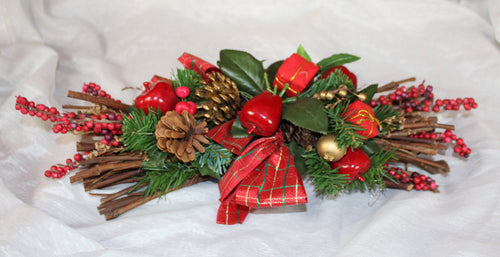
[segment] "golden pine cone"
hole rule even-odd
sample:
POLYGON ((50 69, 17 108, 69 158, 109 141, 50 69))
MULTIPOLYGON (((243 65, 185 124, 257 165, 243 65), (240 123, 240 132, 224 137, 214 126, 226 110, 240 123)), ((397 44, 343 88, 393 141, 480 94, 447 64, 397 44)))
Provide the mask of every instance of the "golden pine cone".
POLYGON ((214 72, 209 76, 210 82, 201 82, 205 85, 203 89, 197 88, 195 92, 195 95, 201 98, 207 99, 207 100, 197 104, 198 110, 195 115, 196 118, 204 118, 208 121, 218 125, 234 117, 241 106, 241 101, 238 88, 234 82, 223 74, 219 72, 214 72))
POLYGON ((203 135, 208 132, 205 121, 196 124, 196 120, 193 115, 184 110, 180 116, 176 111, 169 111, 161 118, 156 127, 155 134, 157 141, 157 146, 161 151, 173 154, 180 160, 184 162, 194 161, 196 150, 204 154, 205 150, 201 143, 207 144, 209 143, 208 139, 203 135))

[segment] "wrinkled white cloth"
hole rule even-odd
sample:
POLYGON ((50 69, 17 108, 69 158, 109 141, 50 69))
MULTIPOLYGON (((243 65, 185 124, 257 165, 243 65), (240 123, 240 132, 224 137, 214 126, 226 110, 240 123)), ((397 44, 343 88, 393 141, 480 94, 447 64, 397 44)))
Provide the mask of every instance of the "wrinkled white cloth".
POLYGON ((37 1, 0 0, 0 256, 496 256, 500 251, 500 225, 499 134, 498 103, 500 79, 500 2, 496 0, 482 1, 410 0, 366 1, 357 0, 291 1, 160 1, 79 0, 37 1), (472 112, 439 113, 441 122, 456 124, 456 132, 474 151, 468 160, 454 158, 450 148, 441 158, 448 161, 452 171, 447 175, 434 175, 441 193, 390 190, 380 193, 352 193, 333 199, 316 197, 311 185, 305 182, 310 202, 306 205, 251 211, 244 224, 228 226, 216 224, 219 193, 216 183, 204 182, 169 194, 159 201, 152 201, 111 221, 105 221, 96 208, 100 199, 85 193, 81 184, 70 184, 68 177, 58 180, 44 178, 43 172, 55 163, 60 163, 74 154, 77 136, 53 134, 49 123, 22 114, 14 110, 15 96, 22 95, 36 102, 58 107, 75 101, 65 97, 68 90, 79 90, 84 82, 96 82, 115 98, 131 104, 138 91, 120 91, 125 86, 139 86, 156 74, 168 77, 181 64, 176 60, 185 50, 215 64, 220 48, 247 50, 267 65, 296 51, 299 44, 303 45, 315 62, 341 51, 363 57, 348 67, 357 74, 360 87, 375 83, 383 84, 412 76, 433 86, 436 98, 474 97, 480 106, 472 112))

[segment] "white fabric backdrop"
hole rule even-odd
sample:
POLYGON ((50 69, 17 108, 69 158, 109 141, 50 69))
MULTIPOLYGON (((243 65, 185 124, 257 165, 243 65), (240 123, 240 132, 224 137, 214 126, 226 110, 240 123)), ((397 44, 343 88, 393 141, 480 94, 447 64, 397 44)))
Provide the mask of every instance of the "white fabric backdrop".
POLYGON ((0 255, 5 256, 496 256, 500 250, 500 208, 499 151, 498 88, 500 81, 500 1, 393 0, 387 1, 337 0, 323 1, 159 1, 80 0, 24 1, 0 0, 0 255), (434 175, 442 193, 387 191, 381 194, 353 193, 334 199, 315 198, 311 185, 306 184, 310 202, 303 206, 252 211, 242 225, 225 226, 215 224, 219 193, 215 182, 205 182, 170 194, 160 201, 153 201, 112 221, 105 221, 96 210, 99 199, 88 195, 80 184, 70 184, 67 177, 60 180, 45 179, 42 172, 54 163, 63 161, 74 152, 74 136, 52 134, 50 125, 38 119, 27 117, 14 110, 15 95, 23 95, 37 102, 59 107, 71 101, 64 96, 68 89, 78 90, 84 82, 98 82, 114 97, 131 104, 137 92, 120 90, 126 86, 138 86, 155 74, 168 76, 179 64, 176 60, 184 50, 215 63, 220 49, 228 48, 248 51, 267 64, 290 55, 301 43, 315 61, 335 53, 346 52, 361 56, 361 60, 349 66, 358 76, 359 84, 384 83, 413 76, 434 86, 436 98, 474 97, 480 108, 471 112, 439 114, 443 122, 456 124, 456 131, 474 151, 466 161, 451 157, 451 150, 445 158, 453 168, 448 176, 434 175))

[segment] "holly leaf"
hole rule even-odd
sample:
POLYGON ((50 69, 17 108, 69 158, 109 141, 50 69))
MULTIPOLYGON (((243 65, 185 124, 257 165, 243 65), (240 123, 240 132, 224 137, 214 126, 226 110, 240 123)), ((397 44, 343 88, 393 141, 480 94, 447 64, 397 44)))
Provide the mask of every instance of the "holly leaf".
POLYGON ((319 133, 326 134, 328 130, 328 117, 324 109, 324 105, 320 100, 311 98, 300 98, 293 102, 284 104, 282 112, 282 118, 291 122, 296 125, 319 133))
POLYGON ((295 166, 301 175, 302 175, 306 174, 307 170, 307 168, 305 164, 305 159, 302 155, 305 153, 305 149, 301 146, 294 140, 287 144, 289 149, 292 153, 295 165, 295 166))
POLYGON ((247 129, 242 125, 240 120, 238 116, 233 123, 231 130, 231 135, 232 133, 233 138, 242 138, 252 136, 247 133, 247 129))
POLYGON ((324 59, 317 63, 318 66, 320 66, 318 73, 321 74, 326 71, 333 67, 342 65, 356 61, 360 59, 360 57, 345 53, 341 53, 339 54, 335 54, 331 56, 324 59))
POLYGON ((367 96, 365 101, 364 102, 364 103, 369 104, 377 90, 378 86, 378 84, 373 84, 369 86, 358 92, 359 93, 363 93, 367 96))
POLYGON ((273 63, 266 69, 266 73, 268 74, 268 80, 270 85, 272 85, 274 81, 278 70, 282 64, 283 64, 284 60, 280 60, 273 63))
POLYGON ((239 90, 248 93, 254 97, 265 90, 264 70, 262 62, 258 60, 249 53, 243 51, 226 49, 220 51, 220 60, 219 64, 223 73, 234 81, 238 87, 239 90))
POLYGON ((298 54, 305 59, 310 62, 311 62, 311 58, 303 47, 304 46, 300 45, 299 46, 297 50, 297 54, 298 54))

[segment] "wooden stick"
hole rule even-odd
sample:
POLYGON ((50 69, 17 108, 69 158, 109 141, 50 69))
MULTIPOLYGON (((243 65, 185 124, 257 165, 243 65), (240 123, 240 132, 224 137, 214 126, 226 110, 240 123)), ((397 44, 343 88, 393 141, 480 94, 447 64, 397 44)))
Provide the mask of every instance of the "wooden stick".
POLYGON ((410 78, 405 79, 398 81, 393 81, 385 85, 378 88, 377 89, 376 93, 384 92, 387 91, 396 89, 400 84, 407 82, 411 82, 416 80, 415 76, 410 78))
POLYGON ((85 178, 97 176, 107 171, 112 170, 116 171, 130 169, 138 168, 141 166, 142 160, 135 160, 137 161, 133 161, 118 163, 112 163, 100 164, 96 165, 89 169, 78 172, 70 178, 70 182, 73 183, 81 180, 85 178))
MULTIPOLYGON (((137 175, 141 173, 142 172, 141 168, 136 170, 131 170, 123 172, 116 173, 108 178, 107 179, 103 179, 92 184, 85 188, 85 191, 89 191, 93 189, 97 189, 112 185, 117 182, 137 175)), ((131 183, 134 180, 130 180, 131 183)))
POLYGON ((87 94, 70 90, 69 92, 68 90, 68 97, 86 101, 106 106, 113 109, 123 111, 130 107, 130 105, 124 104, 115 100, 106 98, 104 97, 94 96, 87 94))
MULTIPOLYGON (((136 200, 135 200, 130 203, 126 205, 113 210, 105 211, 104 215, 106 220, 108 220, 113 219, 126 212, 141 205, 150 201, 163 195, 164 194, 158 193, 154 194, 154 195, 136 200)), ((182 185, 171 189, 164 193, 168 193, 188 186, 207 180, 207 178, 199 176, 200 175, 195 175, 192 177, 182 185)))
POLYGON ((91 106, 80 106, 74 105, 66 104, 62 106, 62 108, 67 109, 83 109, 81 110, 87 109, 91 109, 95 107, 91 106))

